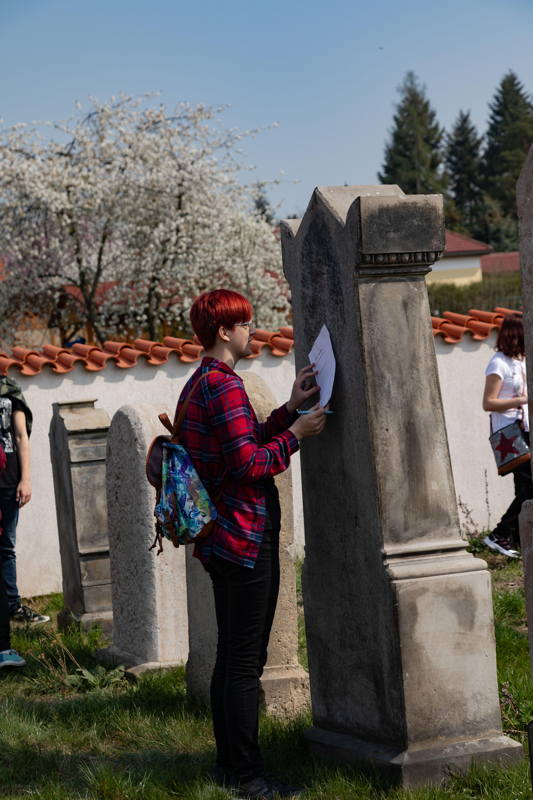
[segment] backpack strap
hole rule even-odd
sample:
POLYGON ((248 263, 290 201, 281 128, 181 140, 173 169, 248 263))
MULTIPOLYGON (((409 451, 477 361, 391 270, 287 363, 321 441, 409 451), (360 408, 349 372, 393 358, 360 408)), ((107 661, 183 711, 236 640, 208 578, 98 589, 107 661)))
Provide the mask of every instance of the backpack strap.
POLYGON ((204 377, 211 372, 218 372, 222 374, 219 370, 208 370, 202 374, 194 384, 187 396, 178 414, 176 414, 172 428, 170 429, 167 423, 168 419, 168 415, 160 415, 159 418, 164 426, 171 431, 171 443, 179 443, 179 432, 187 411, 190 400, 204 377), (161 418, 166 416, 166 420, 161 418))
MULTIPOLYGON (((174 424, 171 423, 167 413, 159 413, 158 417, 165 428, 171 433, 170 442, 175 444, 179 444, 179 432, 185 416, 189 403, 194 392, 200 384, 202 379, 210 372, 218 372, 221 374, 220 370, 208 370, 202 374, 194 384, 187 396, 180 410, 179 414, 175 417, 174 424)), ((157 555, 163 552, 163 533, 160 523, 156 521, 156 531, 154 540, 149 550, 151 550, 157 547, 157 555)), ((215 504, 219 501, 222 495, 224 480, 213 500, 215 504)), ((158 488, 156 495, 156 506, 159 502, 162 488, 158 488)), ((173 541, 174 546, 177 547, 177 543, 173 541)))
POLYGON ((173 431, 173 426, 169 419, 168 414, 164 413, 158 414, 158 418, 163 425, 169 432, 171 435, 173 431))

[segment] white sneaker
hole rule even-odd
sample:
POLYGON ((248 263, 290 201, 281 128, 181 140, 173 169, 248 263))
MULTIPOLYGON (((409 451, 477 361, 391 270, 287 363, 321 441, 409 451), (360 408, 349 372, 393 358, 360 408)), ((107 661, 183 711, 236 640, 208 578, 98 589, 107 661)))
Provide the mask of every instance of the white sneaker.
POLYGON ((520 558, 520 553, 516 550, 512 549, 508 540, 500 539, 492 534, 488 534, 483 540, 483 543, 491 549, 510 558, 520 558))

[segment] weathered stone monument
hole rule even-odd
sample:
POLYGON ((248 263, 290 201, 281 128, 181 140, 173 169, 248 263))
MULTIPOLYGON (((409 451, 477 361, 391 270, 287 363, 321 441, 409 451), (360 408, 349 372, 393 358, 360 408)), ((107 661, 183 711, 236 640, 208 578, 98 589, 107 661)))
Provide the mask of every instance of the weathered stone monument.
POLYGON ((430 195, 405 196, 398 186, 353 186, 316 188, 303 219, 282 222, 283 267, 292 289, 297 368, 302 367, 322 324, 327 324, 338 363, 331 405, 333 412, 321 437, 303 440, 301 455, 306 541, 304 593, 313 722, 308 738, 313 754, 376 769, 391 781, 411 785, 439 781, 451 769, 466 768, 473 759, 486 761, 521 758, 522 745, 502 735, 497 683, 490 580, 485 563, 469 554, 460 533, 424 278, 444 248, 442 198, 430 195))
POLYGON ((98 654, 107 663, 122 664, 134 675, 144 671, 186 663, 188 652, 188 634, 185 559, 184 548, 174 548, 170 542, 165 542, 164 552, 158 556, 150 547, 155 537, 154 518, 155 492, 146 479, 145 459, 148 446, 154 437, 164 432, 158 418, 161 408, 149 405, 121 407, 113 417, 108 435, 107 466, 107 497, 114 625, 112 646, 98 654))
MULTIPOLYGON (((268 660, 262 678, 266 709, 269 713, 280 716, 294 715, 310 704, 307 674, 298 663, 298 646, 295 569, 290 550, 293 540, 292 483, 290 469, 276 477, 282 514, 282 525, 280 533, 280 593, 268 650, 268 660)), ((208 701, 210 681, 215 659, 217 631, 210 579, 197 559, 192 557, 192 548, 187 548, 187 573, 189 628, 189 659, 187 665, 187 689, 194 695, 208 701)), ((258 376, 250 372, 241 372, 246 389, 259 421, 264 420, 277 405, 275 400, 265 382, 258 376)))
MULTIPOLYGON (((533 399, 533 228, 533 146, 532 144, 517 184, 517 205, 519 224, 521 277, 524 306, 524 327, 528 385, 528 397, 533 399)), ((533 511, 533 500, 523 502, 520 518, 520 530, 521 546, 524 568, 524 581, 527 609, 529 645, 533 677, 533 511)), ((533 419, 530 403, 530 420, 533 419)))
POLYGON ((97 623, 109 634, 112 626, 111 589, 106 501, 106 439, 109 426, 109 417, 105 410, 94 408, 94 400, 53 404, 53 416, 50 428, 50 445, 63 582, 64 608, 57 617, 60 628, 77 621, 85 629, 97 623))

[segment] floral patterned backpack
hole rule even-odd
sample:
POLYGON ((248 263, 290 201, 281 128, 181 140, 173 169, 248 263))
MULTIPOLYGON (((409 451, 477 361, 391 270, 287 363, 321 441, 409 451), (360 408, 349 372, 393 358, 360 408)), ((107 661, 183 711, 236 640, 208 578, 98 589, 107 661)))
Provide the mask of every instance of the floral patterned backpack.
MULTIPOLYGON (((154 511, 156 532, 155 539, 150 549, 158 547, 157 555, 163 551, 163 537, 169 539, 175 547, 196 542, 206 537, 210 532, 217 516, 216 508, 202 482, 186 449, 179 442, 179 433, 191 398, 202 379, 208 373, 203 373, 191 389, 172 425, 167 414, 160 414, 159 419, 171 434, 156 437, 152 442, 148 451, 146 462, 147 480, 157 489, 157 497, 154 511)), ((221 496, 219 491, 216 501, 221 496)))

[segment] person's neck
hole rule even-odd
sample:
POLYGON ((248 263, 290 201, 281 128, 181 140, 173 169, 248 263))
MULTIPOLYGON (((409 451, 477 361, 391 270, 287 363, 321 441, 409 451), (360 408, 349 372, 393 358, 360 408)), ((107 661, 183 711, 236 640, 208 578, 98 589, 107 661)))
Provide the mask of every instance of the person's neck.
POLYGON ((204 356, 216 359, 224 363, 232 369, 234 369, 237 362, 237 360, 230 350, 222 343, 214 345, 211 349, 205 351, 204 356))

